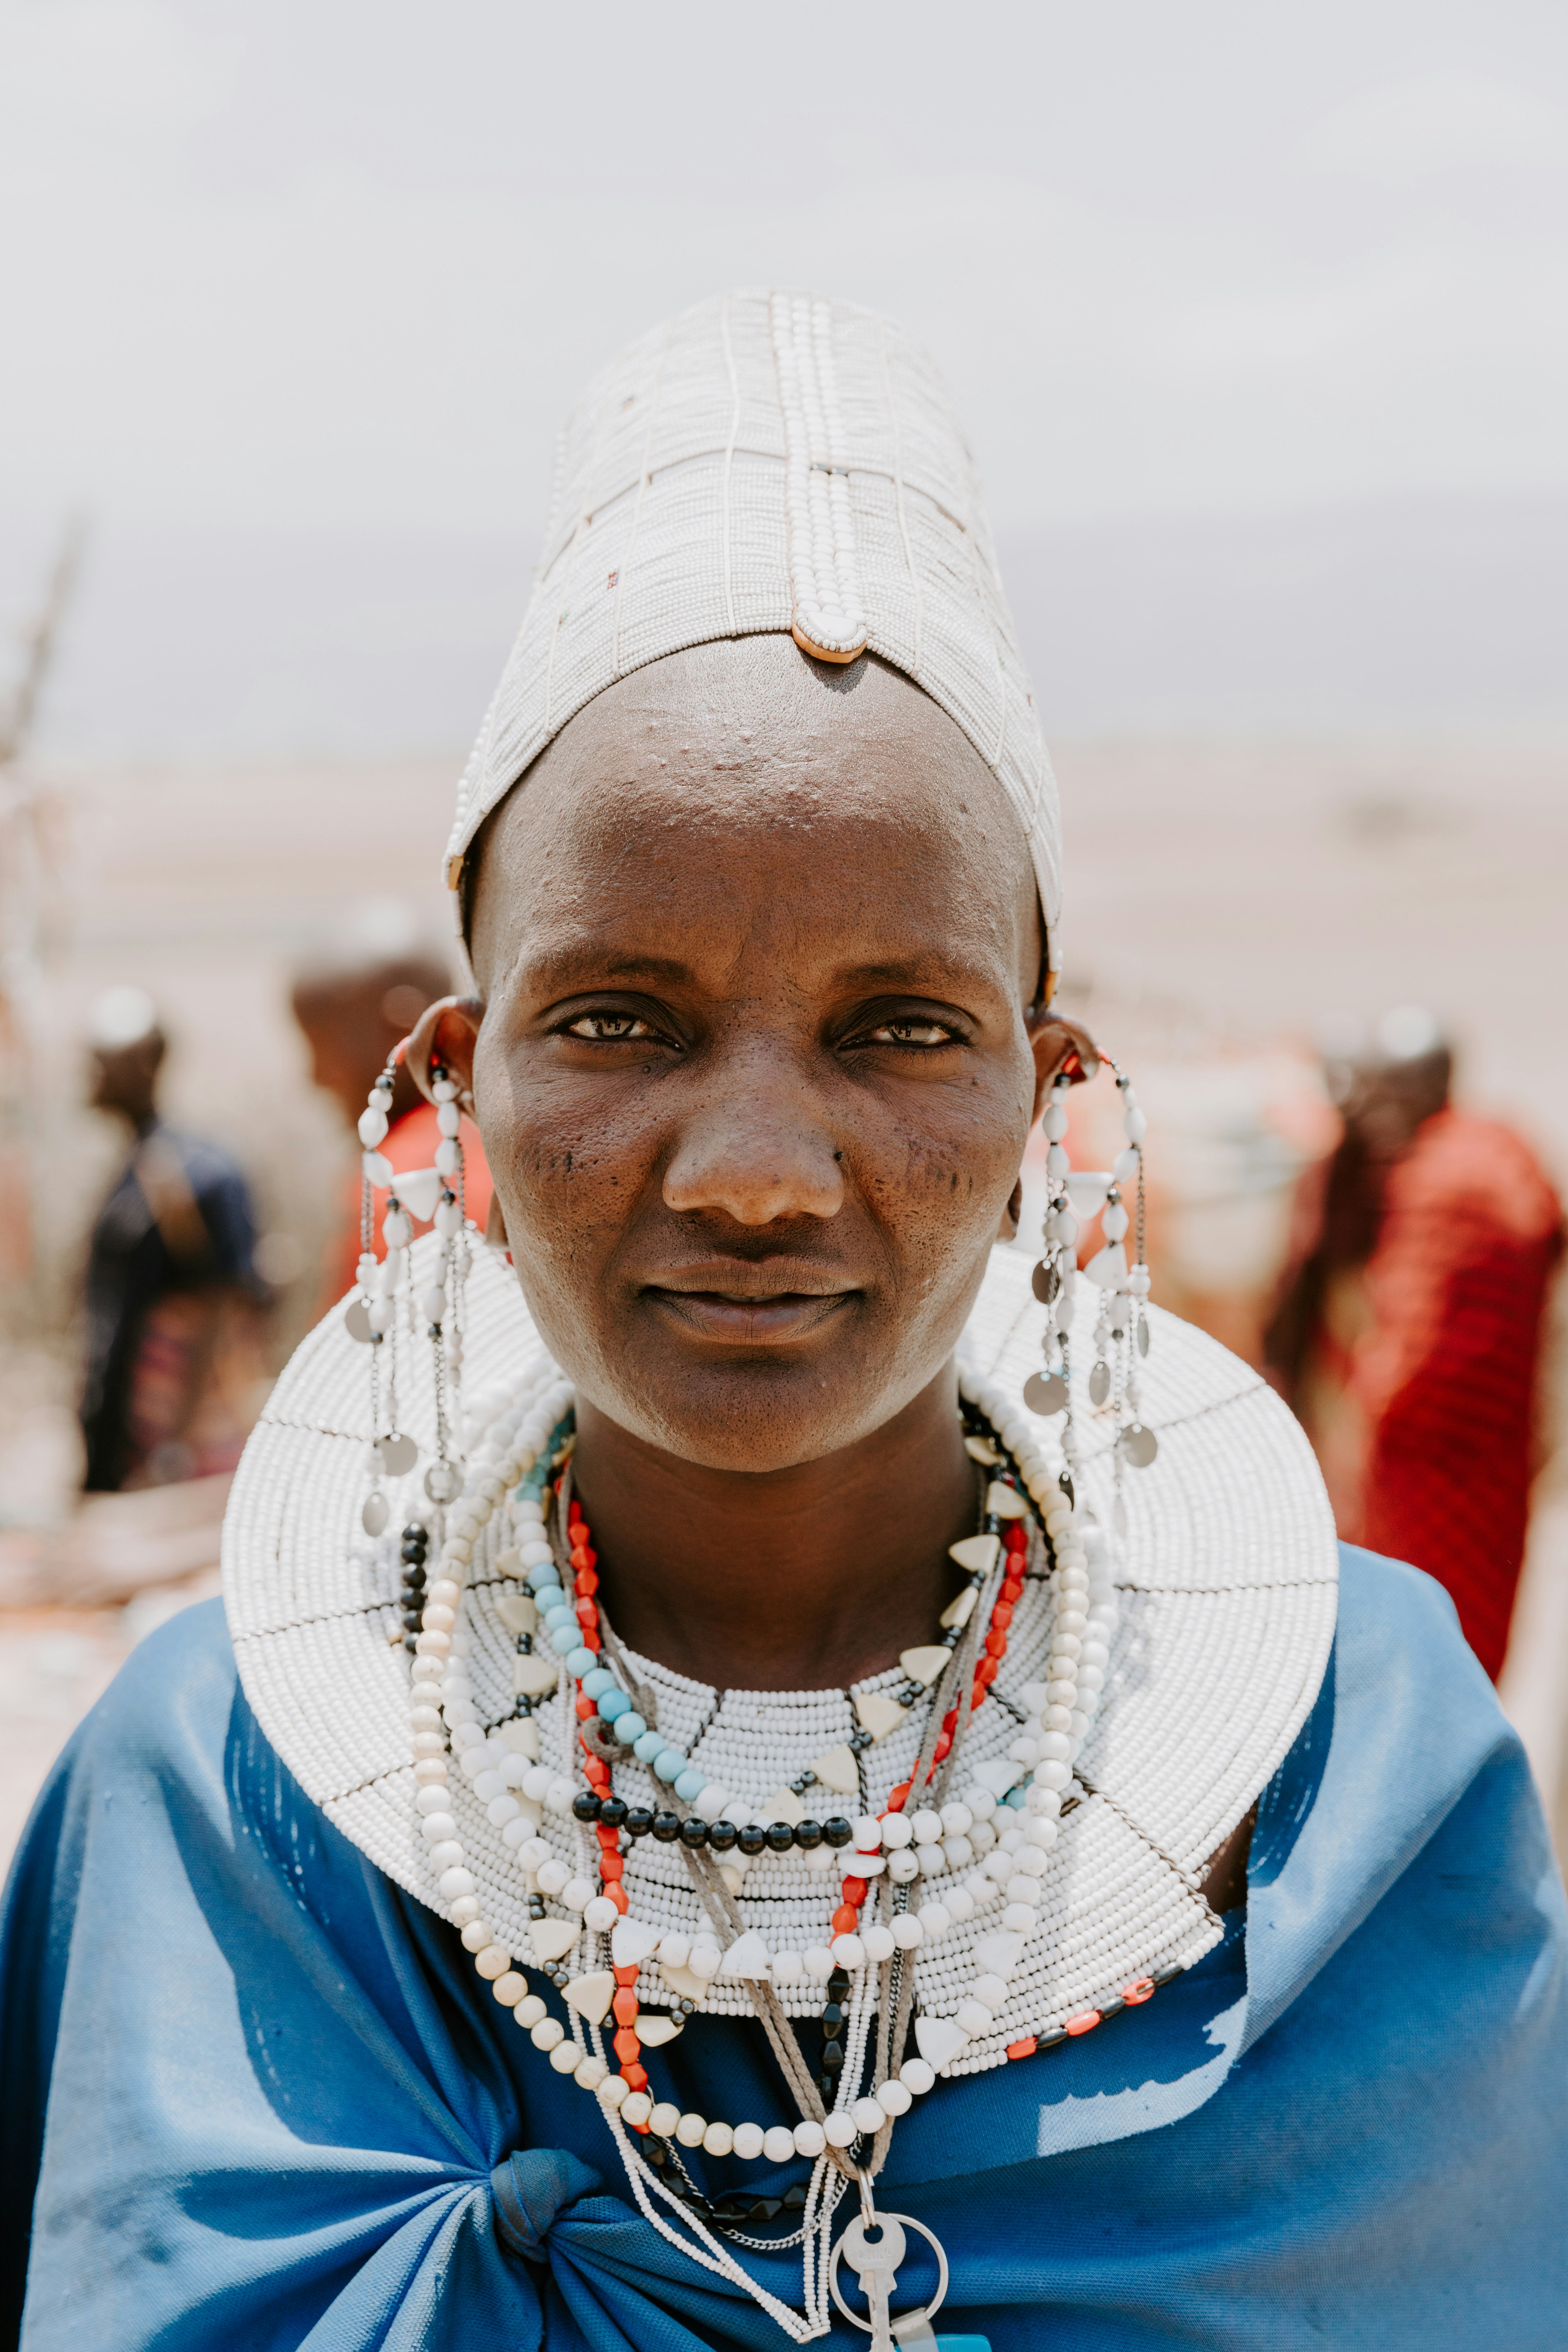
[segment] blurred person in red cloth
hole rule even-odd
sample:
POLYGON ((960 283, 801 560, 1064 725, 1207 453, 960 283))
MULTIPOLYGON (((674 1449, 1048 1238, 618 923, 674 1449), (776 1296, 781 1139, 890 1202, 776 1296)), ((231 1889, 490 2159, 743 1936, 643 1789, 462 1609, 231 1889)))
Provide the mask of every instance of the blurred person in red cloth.
MULTIPOLYGON (((416 947, 387 951, 370 950, 337 961, 319 960, 298 973, 291 992, 292 1012, 310 1050, 312 1081, 339 1103, 352 1133, 366 1106, 367 1095, 391 1055, 430 1003, 450 992, 451 975, 437 952, 416 947)), ((405 1069, 399 1067, 395 1082, 390 1129, 378 1148, 399 1175, 433 1167, 440 1138, 435 1108, 421 1096, 405 1069)), ((357 1158, 353 1169, 345 1173, 341 1216, 323 1256, 322 1310, 353 1286, 361 1244, 361 1186, 357 1158)), ((484 1231, 493 1192, 478 1130, 467 1120, 463 1127, 467 1214, 484 1231)), ((377 1249, 386 1195, 374 1193, 377 1249)))
POLYGON ((1415 1565, 1444 1583, 1455 1602, 1466 1637, 1494 1681, 1503 1664, 1537 1462, 1537 1398, 1549 1294, 1563 1246, 1563 1204, 1531 1147, 1508 1126, 1451 1107, 1452 1050, 1428 1013, 1409 1007, 1384 1016, 1371 1050, 1328 1058, 1329 1078, 1344 1117, 1344 1136, 1329 1169, 1319 1238, 1290 1286, 1268 1336, 1269 1370, 1303 1422, 1321 1463, 1342 1538, 1415 1565))

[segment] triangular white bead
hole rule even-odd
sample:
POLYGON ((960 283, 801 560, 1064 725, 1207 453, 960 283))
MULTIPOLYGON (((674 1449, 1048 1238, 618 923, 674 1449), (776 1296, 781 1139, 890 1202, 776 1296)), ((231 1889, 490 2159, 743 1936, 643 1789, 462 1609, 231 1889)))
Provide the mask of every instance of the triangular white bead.
POLYGON ((685 2021, 663 2013, 642 2011, 637 2018, 637 2030, 639 2042, 645 2049, 665 2046, 682 2032, 685 2021))
POLYGON ((431 1168, 417 1171, 399 1172, 395 1182, 397 1197, 413 1216, 421 1223, 427 1222, 433 1216, 445 1180, 438 1169, 431 1168))
POLYGON ((553 1919, 531 1922, 529 1932, 536 1963, 542 1966, 563 1958, 576 1944, 581 1930, 577 1924, 553 1919))
POLYGON ((980 1534, 961 1539, 949 1547, 949 1556, 962 1567, 973 1573, 987 1575, 994 1566, 1001 1551, 1001 1538, 994 1534, 980 1534))
POLYGON ((854 1705, 862 1727, 869 1733, 874 1742, 886 1738, 905 1717, 908 1710, 884 1693, 864 1693, 855 1696, 854 1705))
POLYGON ((952 1654, 945 1645, 932 1644, 911 1647, 900 1654, 900 1663, 911 1680, 928 1688, 937 1681, 945 1669, 952 1654))
POLYGON ((940 2074, 951 2060, 961 2052, 970 2038, 964 2029, 952 2020, 921 2015, 915 2021, 915 2035, 921 2056, 940 2074))
POLYGON ((979 1938, 974 1948, 974 1962, 978 1971, 992 1973, 1007 1981, 1021 1959, 1026 1941, 1024 1935, 1003 1931, 979 1938))
POLYGON ((658 1939, 658 1929, 629 1918, 621 1918, 612 1931, 611 1941, 612 1957, 615 1966, 640 1966, 656 1949, 658 1939))
POLYGON ((767 1947, 761 1934, 754 1930, 743 1934, 725 1951, 719 1974, 728 1979, 763 1979, 768 1973, 770 1958, 767 1947))
POLYGON ((985 1506, 987 1512, 1006 1519, 1017 1519, 1026 1516, 1028 1507, 1026 1496, 1000 1481, 994 1481, 988 1486, 985 1506))
POLYGON ((593 2024, 601 2023, 608 2012, 616 1989, 613 1971, 600 1969, 574 1979, 563 1990, 563 1998, 566 2004, 593 2024))
POLYGON ((818 1781, 837 1794, 853 1797, 858 1795, 858 1777, 854 1752, 846 1745, 838 1745, 814 1759, 812 1769, 818 1781))

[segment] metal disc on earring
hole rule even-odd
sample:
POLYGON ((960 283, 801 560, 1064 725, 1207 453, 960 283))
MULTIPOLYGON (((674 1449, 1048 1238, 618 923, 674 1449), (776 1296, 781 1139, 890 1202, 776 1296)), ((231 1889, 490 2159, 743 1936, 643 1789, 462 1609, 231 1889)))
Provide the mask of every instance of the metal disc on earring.
POLYGON ((352 1340, 362 1343, 369 1343, 374 1336, 369 1320, 368 1309, 363 1300, 356 1297, 345 1311, 343 1321, 343 1328, 352 1340))
POLYGON ((438 1504, 449 1502, 458 1493, 461 1483, 458 1474, 450 1464, 437 1461, 427 1472, 424 1482, 426 1494, 432 1502, 438 1504))
POLYGON ((1047 1371, 1032 1375, 1024 1384, 1023 1400, 1030 1411, 1040 1415, 1055 1414, 1066 1408, 1069 1401, 1068 1383, 1060 1373, 1047 1371))
POLYGON ((1058 1269, 1042 1259, 1033 1268, 1032 1284, 1034 1295, 1038 1302, 1047 1306, 1053 1303, 1060 1288, 1060 1276, 1058 1269))
POLYGON ((417 1448, 412 1438, 405 1433, 395 1433, 379 1440, 379 1452, 387 1475, 391 1476, 403 1476, 414 1467, 417 1458, 417 1448))
POLYGON ((365 1533, 373 1538, 380 1536, 385 1529, 389 1517, 389 1507, 386 1497, 378 1489, 368 1496, 362 1509, 362 1524, 365 1533))
POLYGON ((1148 1355, 1150 1344, 1150 1329, 1146 1317, 1140 1315, 1138 1318, 1137 1330, 1137 1344, 1140 1354, 1144 1357, 1148 1355))
POLYGON ((1091 1403, 1098 1407, 1103 1405, 1110 1394, 1111 1381, 1110 1367, 1104 1361, 1097 1361, 1091 1370, 1089 1382, 1089 1393, 1091 1403))
POLYGON ((1143 1468, 1152 1465, 1158 1451, 1158 1441, 1153 1432, 1141 1423, 1133 1423, 1122 1432, 1121 1442, 1124 1458, 1132 1467, 1143 1468))

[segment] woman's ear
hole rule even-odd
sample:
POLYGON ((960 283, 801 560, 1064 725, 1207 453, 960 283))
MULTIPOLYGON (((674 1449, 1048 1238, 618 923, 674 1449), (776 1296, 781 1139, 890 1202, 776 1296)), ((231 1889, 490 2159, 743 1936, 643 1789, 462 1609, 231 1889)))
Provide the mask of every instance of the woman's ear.
POLYGON ((1044 1107, 1046 1096, 1057 1077, 1065 1071, 1074 1085, 1094 1077, 1100 1069, 1100 1055, 1088 1028, 1060 1013, 1037 1004, 1026 1011, 1025 1019, 1036 1066, 1036 1076, 1033 1118, 1037 1119, 1044 1107))
POLYGON ((423 1096, 432 1100, 430 1067, 433 1059, 442 1065, 458 1086, 460 1107, 473 1116, 472 1084, 473 1056, 485 1006, 478 997, 445 996, 426 1008, 405 1044, 405 1063, 423 1096))

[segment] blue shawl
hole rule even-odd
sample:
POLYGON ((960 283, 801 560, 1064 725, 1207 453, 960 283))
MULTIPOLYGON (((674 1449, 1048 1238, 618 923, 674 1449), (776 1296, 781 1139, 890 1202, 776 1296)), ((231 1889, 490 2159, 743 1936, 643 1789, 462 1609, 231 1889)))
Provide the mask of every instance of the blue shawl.
MULTIPOLYGON (((302 1794, 250 1717, 216 1605, 188 1612, 142 1645, 74 1738, 42 1795, 5 1894, 0 2053, 5 2177, 0 2339, 35 2352, 581 2352, 773 2351, 784 2339, 758 2306, 677 2255, 637 2214, 595 2102, 559 2076, 489 1998, 451 1930, 384 1879, 302 1794)), ((1246 1905, 1215 1953, 1147 2004, 1071 2044, 933 2091, 899 2127, 879 2195, 939 2231, 953 2268, 941 2329, 986 2335, 995 2352, 1191 2346, 1545 2352, 1568 2337, 1568 2051, 1563 1892, 1522 1755, 1438 1588, 1414 1571, 1347 1551, 1334 1664, 1317 1708, 1260 1805, 1246 1905)), ((750 2021, 701 2020, 658 2063, 683 2105, 764 2122, 789 2120, 773 2061, 750 2021)), ((698 2159, 710 2189, 778 2187, 802 2171, 698 2159)), ((778 2294, 798 2303, 799 2255, 747 2257, 778 2294)))

